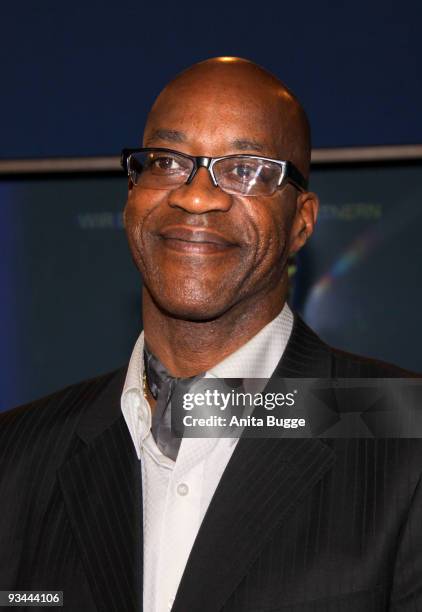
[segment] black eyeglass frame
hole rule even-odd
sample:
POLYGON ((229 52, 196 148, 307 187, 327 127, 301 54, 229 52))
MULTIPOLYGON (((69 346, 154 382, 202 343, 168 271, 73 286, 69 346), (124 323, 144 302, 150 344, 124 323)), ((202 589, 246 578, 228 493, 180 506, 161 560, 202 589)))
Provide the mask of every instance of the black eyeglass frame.
MULTIPOLYGON (((308 182, 296 167, 291 161, 269 158, 257 155, 245 154, 235 154, 217 157, 199 156, 194 156, 171 149, 159 147, 144 147, 140 148, 124 148, 121 152, 121 166, 130 178, 128 163, 129 158, 132 154, 139 153, 157 152, 160 151, 176 154, 193 162, 193 167, 191 172, 187 179, 183 184, 187 184, 191 183, 200 167, 204 167, 208 170, 215 188, 218 184, 213 169, 214 164, 225 159, 235 158, 258 159, 275 163, 283 169, 278 183, 274 192, 281 187, 284 182, 289 182, 301 192, 305 192, 308 187, 308 182)), ((253 197, 245 193, 244 197, 253 197)))

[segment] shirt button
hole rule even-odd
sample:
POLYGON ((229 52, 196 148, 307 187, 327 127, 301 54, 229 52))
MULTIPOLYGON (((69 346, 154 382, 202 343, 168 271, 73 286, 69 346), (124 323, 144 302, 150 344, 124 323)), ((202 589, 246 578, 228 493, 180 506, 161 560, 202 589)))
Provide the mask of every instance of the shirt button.
POLYGON ((184 483, 180 483, 177 487, 177 493, 182 496, 186 496, 188 494, 189 490, 189 489, 188 485, 184 483))

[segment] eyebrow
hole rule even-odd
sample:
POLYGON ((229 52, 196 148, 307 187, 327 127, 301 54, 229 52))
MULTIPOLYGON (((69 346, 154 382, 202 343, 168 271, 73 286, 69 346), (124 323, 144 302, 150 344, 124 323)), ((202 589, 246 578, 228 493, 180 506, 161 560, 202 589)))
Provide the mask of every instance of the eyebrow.
POLYGON ((155 139, 163 140, 175 143, 183 143, 187 140, 186 136, 183 132, 174 130, 159 128, 154 130, 150 136, 146 139, 146 144, 148 144, 152 141, 157 140, 155 139))
POLYGON ((231 146, 235 149, 239 150, 252 150, 261 152, 265 152, 267 148, 264 144, 259 142, 255 140, 244 138, 246 139, 236 139, 231 142, 231 146))
MULTIPOLYGON (((187 137, 185 133, 181 131, 162 128, 157 128, 150 134, 145 143, 147 146, 151 143, 158 139, 173 143, 184 143, 187 141, 187 137)), ((261 153, 266 151, 268 147, 256 140, 248 138, 237 138, 230 142, 230 146, 235 150, 240 151, 256 151, 261 153)))

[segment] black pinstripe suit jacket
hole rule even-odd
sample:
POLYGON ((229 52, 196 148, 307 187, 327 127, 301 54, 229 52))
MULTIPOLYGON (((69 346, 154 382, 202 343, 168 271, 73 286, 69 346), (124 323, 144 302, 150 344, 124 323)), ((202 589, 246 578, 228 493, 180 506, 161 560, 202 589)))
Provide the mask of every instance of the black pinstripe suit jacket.
MULTIPOLYGON (((241 439, 224 473, 196 539, 173 606, 174 612, 331 612, 422 612, 422 439, 335 439, 241 439)), ((140 465, 119 406, 126 368, 70 387, 51 396, 0 415, 0 589, 63 589, 65 611, 138 611, 142 609, 142 493, 140 465)), ((393 366, 343 353, 325 345, 296 315, 292 336, 274 375, 285 377, 381 377, 407 375, 393 366)))

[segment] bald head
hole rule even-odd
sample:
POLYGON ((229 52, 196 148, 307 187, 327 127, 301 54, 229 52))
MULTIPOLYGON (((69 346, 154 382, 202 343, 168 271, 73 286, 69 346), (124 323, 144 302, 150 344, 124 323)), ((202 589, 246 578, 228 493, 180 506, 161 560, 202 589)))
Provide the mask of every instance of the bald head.
POLYGON ((241 58, 217 57, 198 63, 179 74, 165 87, 156 100, 148 117, 144 137, 144 146, 156 145, 158 139, 168 146, 189 142, 198 146, 192 154, 213 156, 242 152, 254 153, 292 161, 306 178, 309 174, 310 154, 310 133, 309 124, 305 111, 296 97, 280 80, 257 64, 241 58), (210 145, 221 146, 221 151, 209 150, 210 145))
MULTIPOLYGON (((313 192, 301 190, 294 180, 280 181, 272 193, 266 193, 265 186, 275 174, 268 171, 272 164, 260 164, 263 170, 254 174, 254 163, 227 163, 226 174, 235 187, 245 183, 259 186, 256 193, 246 193, 221 187, 207 160, 197 164, 188 178, 186 156, 210 158, 247 155, 290 161, 307 177, 309 166, 309 128, 305 113, 295 96, 275 77, 254 63, 236 58, 215 58, 192 66, 172 80, 159 95, 148 117, 144 135, 143 147, 177 150, 182 156, 151 153, 145 166, 144 182, 128 178, 129 193, 125 211, 125 224, 133 257, 143 277, 145 292, 144 317, 148 318, 148 312, 162 312, 164 317, 212 326, 227 319, 227 325, 218 337, 218 346, 227 345, 227 338, 241 321, 249 338, 279 313, 285 300, 288 284, 287 260, 302 247, 312 233, 318 210, 318 198, 313 192), (167 179, 159 184, 159 177, 167 179)), ((152 326, 161 330, 161 323, 152 326)))

